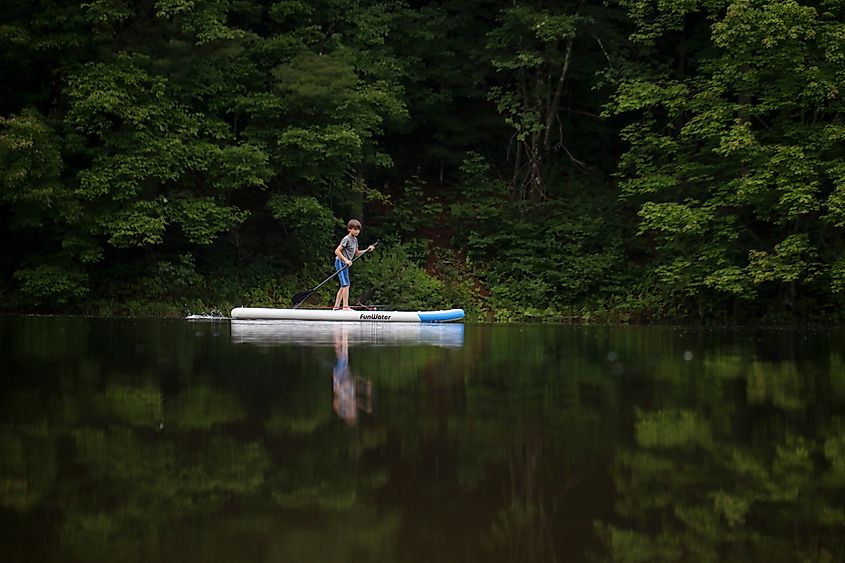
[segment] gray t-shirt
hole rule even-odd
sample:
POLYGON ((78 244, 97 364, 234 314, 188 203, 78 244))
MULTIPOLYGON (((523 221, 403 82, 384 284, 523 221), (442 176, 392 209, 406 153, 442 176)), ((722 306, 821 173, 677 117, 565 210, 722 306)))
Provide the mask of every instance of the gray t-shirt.
POLYGON ((356 252, 358 248, 358 238, 351 235, 347 235, 341 240, 340 245, 343 249, 341 251, 345 258, 349 260, 355 259, 356 252))

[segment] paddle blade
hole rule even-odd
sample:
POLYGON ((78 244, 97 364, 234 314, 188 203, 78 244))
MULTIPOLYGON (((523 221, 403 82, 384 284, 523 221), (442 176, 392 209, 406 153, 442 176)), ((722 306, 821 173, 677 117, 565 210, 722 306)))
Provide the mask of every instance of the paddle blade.
POLYGON ((295 308, 307 301, 314 293, 313 289, 308 291, 305 291, 298 293, 292 297, 291 302, 292 306, 295 308))

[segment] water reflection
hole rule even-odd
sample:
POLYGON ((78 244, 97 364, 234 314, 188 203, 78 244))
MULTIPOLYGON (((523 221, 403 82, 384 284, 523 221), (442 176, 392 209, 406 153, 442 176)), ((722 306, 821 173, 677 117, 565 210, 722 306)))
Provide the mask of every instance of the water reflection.
POLYGON ((335 334, 342 329, 348 344, 353 345, 427 345, 447 347, 461 347, 464 342, 464 324, 426 323, 390 323, 287 321, 247 320, 231 320, 231 336, 233 342, 270 346, 281 344, 292 344, 316 346, 335 345, 335 334))
POLYGON ((334 346, 336 359, 332 373, 333 407, 338 416, 348 424, 354 424, 357 420, 359 409, 368 413, 372 413, 372 406, 373 386, 370 380, 353 375, 350 370, 349 363, 349 333, 351 326, 342 322, 333 328, 334 346))
POLYGON ((0 543, 2 561, 248 563, 263 561, 529 562, 578 561, 845 561, 845 337, 830 334, 531 326, 380 326, 351 324, 251 323, 35 318, 0 320, 0 543))

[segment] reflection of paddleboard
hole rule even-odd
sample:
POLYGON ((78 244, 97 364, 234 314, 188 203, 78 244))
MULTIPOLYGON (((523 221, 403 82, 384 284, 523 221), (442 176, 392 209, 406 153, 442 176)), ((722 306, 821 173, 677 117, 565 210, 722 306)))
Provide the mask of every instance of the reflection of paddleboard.
POLYGON ((462 320, 465 312, 461 309, 454 309, 434 311, 382 311, 299 309, 258 308, 246 308, 241 307, 231 310, 231 319, 251 319, 317 321, 383 322, 426 323, 454 322, 462 320))
POLYGON ((310 321, 240 320, 234 318, 230 324, 232 341, 238 343, 247 343, 259 345, 300 344, 316 346, 325 345, 330 346, 335 344, 335 336, 341 334, 348 339, 349 346, 360 345, 428 345, 448 347, 462 347, 464 337, 464 324, 382 323, 345 323, 310 321))

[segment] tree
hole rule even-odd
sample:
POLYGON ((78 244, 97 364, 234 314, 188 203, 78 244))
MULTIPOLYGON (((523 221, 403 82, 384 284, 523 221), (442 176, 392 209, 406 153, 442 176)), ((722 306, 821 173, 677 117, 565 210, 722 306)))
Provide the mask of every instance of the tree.
POLYGON ((639 234, 654 237, 656 260, 650 271, 667 300, 697 308, 706 317, 742 303, 773 303, 778 309, 800 314, 808 312, 815 302, 835 302, 834 295, 842 286, 840 258, 843 248, 841 139, 843 128, 843 101, 838 89, 845 74, 845 53, 840 3, 807 4, 791 0, 776 1, 746 0, 697 4, 651 4, 624 2, 638 30, 631 36, 650 61, 621 81, 608 113, 637 115, 621 133, 630 148, 620 161, 620 183, 623 195, 639 207, 639 234))

